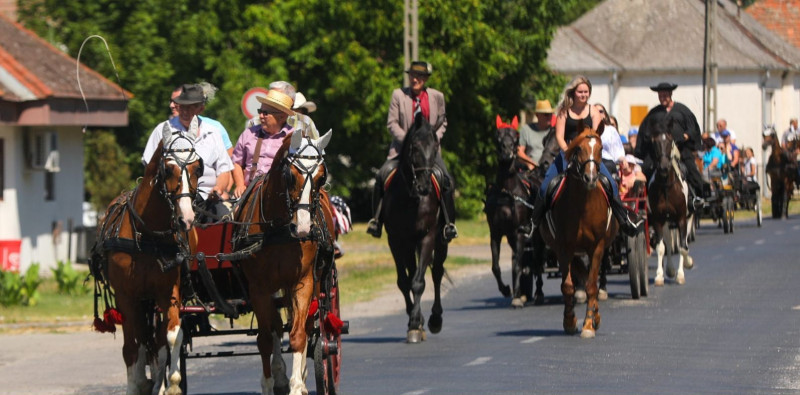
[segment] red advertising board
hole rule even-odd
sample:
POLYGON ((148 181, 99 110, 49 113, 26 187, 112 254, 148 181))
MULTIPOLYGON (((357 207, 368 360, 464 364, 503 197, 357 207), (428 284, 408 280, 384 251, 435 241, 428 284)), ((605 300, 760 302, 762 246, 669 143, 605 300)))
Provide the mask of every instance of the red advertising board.
POLYGON ((0 240, 0 270, 5 271, 18 272, 20 263, 20 252, 21 240, 0 240))

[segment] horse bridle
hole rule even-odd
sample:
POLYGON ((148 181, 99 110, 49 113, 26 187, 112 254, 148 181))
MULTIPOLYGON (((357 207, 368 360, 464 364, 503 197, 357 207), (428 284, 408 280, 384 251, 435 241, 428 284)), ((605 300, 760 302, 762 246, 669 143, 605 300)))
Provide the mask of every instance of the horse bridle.
MULTIPOLYGON (((666 155, 671 167, 675 159, 674 156, 674 152, 676 145, 674 141, 671 141, 669 147, 666 148, 668 152, 667 153, 661 152, 661 147, 657 144, 652 144, 653 149, 654 153, 659 157, 653 159, 660 159, 660 157, 666 155)), ((669 177, 669 171, 666 172, 666 174, 662 174, 659 170, 660 166, 655 166, 654 170, 654 174, 658 177, 665 180, 669 177)), ((668 135, 667 133, 656 134, 656 138, 662 135, 668 135)))
MULTIPOLYGON (((579 162, 577 156, 573 154, 570 158, 570 163, 569 167, 573 169, 572 176, 575 177, 580 178, 582 173, 583 173, 586 165, 590 163, 594 163, 599 172, 600 166, 600 162, 594 159, 594 155, 590 156, 590 158, 583 162, 579 162)), ((596 139, 600 145, 599 146, 602 151, 602 141, 600 136, 592 134, 586 136, 582 138, 587 139, 596 139)), ((574 148, 579 150, 579 147, 574 148)))
POLYGON ((286 204, 289 211, 289 218, 292 218, 299 209, 307 209, 310 214, 312 223, 314 222, 316 213, 320 207, 320 192, 315 190, 310 184, 312 182, 314 172, 321 166, 323 171, 322 178, 323 185, 327 179, 327 166, 322 166, 324 163, 324 158, 319 148, 312 144, 310 138, 306 137, 309 143, 296 152, 288 154, 283 160, 283 165, 284 177, 286 185, 286 204), (300 193, 296 199, 292 199, 289 189, 292 182, 291 167, 297 168, 300 173, 305 175, 303 182, 300 188, 300 193), (312 194, 308 203, 300 203, 302 196, 302 192, 308 184, 312 194), (315 161, 310 166, 306 166, 301 160, 310 160, 315 161), (304 151, 314 149, 314 153, 304 155, 304 151))

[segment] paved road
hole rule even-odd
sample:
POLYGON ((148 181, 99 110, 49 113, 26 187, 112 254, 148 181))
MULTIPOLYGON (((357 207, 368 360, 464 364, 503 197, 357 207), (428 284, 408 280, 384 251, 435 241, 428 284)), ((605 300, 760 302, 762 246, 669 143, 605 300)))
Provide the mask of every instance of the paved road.
MULTIPOLYGON (((555 394, 586 392, 611 394, 800 394, 800 296, 796 293, 800 272, 797 261, 800 219, 784 221, 766 220, 760 229, 749 223, 741 223, 731 236, 709 225, 700 228, 698 241, 691 246, 696 268, 687 272, 687 284, 681 287, 669 282, 665 288, 651 289, 651 296, 640 301, 631 301, 626 275, 609 277, 610 300, 601 303, 602 325, 595 339, 586 340, 562 334, 561 321, 562 309, 558 279, 545 281, 546 304, 519 310, 509 309, 507 300, 501 298, 486 266, 481 275, 461 277, 445 298, 444 330, 420 345, 405 345, 405 314, 351 319, 351 334, 345 337, 343 375, 340 390, 346 394, 555 394)), ((64 364, 59 375, 69 374, 68 379, 58 379, 59 374, 41 375, 35 382, 50 390, 38 391, 28 382, 21 386, 14 378, 37 366, 5 361, 0 353, 0 393, 20 393, 13 388, 23 388, 25 393, 106 393, 123 391, 124 375, 117 347, 110 356, 91 349, 77 349, 72 360, 55 355, 53 363, 64 364), (83 360, 94 366, 99 360, 102 368, 85 369, 83 360), (90 377, 102 376, 93 386, 90 377)), ((189 361, 189 393, 218 394, 258 394, 260 364, 257 357, 189 361)), ((246 350, 254 347, 252 338, 234 337, 222 341, 221 348, 246 350)), ((37 337, 20 337, 16 347, 34 349, 37 337)), ((312 368, 309 374, 310 391, 314 390, 312 368)), ((650 258, 651 278, 656 258, 650 258)), ((8 347, 0 337, 0 350, 8 347)), ((104 342, 114 341, 106 335, 104 342)))

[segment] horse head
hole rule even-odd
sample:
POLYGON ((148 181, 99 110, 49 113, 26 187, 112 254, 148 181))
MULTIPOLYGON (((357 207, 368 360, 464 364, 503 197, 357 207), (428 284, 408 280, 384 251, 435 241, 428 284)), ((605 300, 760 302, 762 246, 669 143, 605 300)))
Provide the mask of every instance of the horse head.
POLYGON ((510 124, 504 123, 498 114, 496 118, 497 134, 496 138, 497 144, 497 149, 498 159, 500 163, 512 163, 516 159, 519 141, 518 124, 518 118, 515 116, 510 124))
POLYGON ((197 117, 194 117, 192 121, 188 132, 172 131, 166 122, 162 130, 162 154, 159 159, 157 172, 154 183, 160 185, 160 192, 172 210, 173 223, 180 226, 180 230, 185 231, 191 229, 195 214, 192 204, 197 194, 198 188, 198 180, 202 176, 204 168, 202 159, 195 150, 194 144, 199 128, 197 117))
POLYGON ((421 114, 417 114, 414 124, 406 136, 404 142, 400 160, 404 167, 405 174, 410 177, 412 189, 412 194, 416 194, 416 196, 427 196, 432 190, 432 182, 433 172, 436 160, 439 153, 439 143, 438 138, 431 126, 424 118, 421 114))
POLYGON ((773 147, 777 144, 779 146, 777 137, 777 133, 774 124, 772 125, 764 125, 762 133, 763 138, 762 145, 762 149, 766 149, 769 147, 773 147))
POLYGON ((314 214, 319 212, 320 198, 320 190, 327 181, 327 169, 324 159, 324 149, 330 141, 332 133, 330 130, 318 139, 305 138, 299 131, 294 132, 291 137, 288 153, 284 159, 284 166, 282 166, 283 178, 287 189, 291 215, 290 231, 293 237, 301 238, 308 235, 314 222, 314 214))
POLYGON ((652 151, 651 156, 654 162, 657 174, 662 177, 666 177, 669 173, 669 170, 672 165, 673 160, 674 142, 671 132, 673 122, 671 119, 667 125, 662 122, 655 124, 653 132, 650 135, 652 151))
POLYGON ((583 182, 587 190, 595 188, 599 179, 599 165, 601 167, 602 141, 600 136, 605 128, 602 122, 596 131, 580 123, 577 129, 582 130, 578 136, 571 142, 565 154, 569 164, 569 173, 583 182))

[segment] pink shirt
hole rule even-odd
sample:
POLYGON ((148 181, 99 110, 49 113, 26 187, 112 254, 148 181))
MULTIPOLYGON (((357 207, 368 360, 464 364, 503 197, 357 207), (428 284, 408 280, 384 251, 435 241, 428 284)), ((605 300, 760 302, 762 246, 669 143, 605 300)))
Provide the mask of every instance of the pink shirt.
POLYGON ((267 173, 271 167, 273 161, 277 152, 282 145, 285 136, 293 131, 293 128, 287 124, 284 124, 280 132, 273 135, 266 134, 262 129, 262 125, 259 124, 244 130, 238 140, 233 151, 232 159, 234 164, 239 164, 243 169, 245 185, 249 185, 253 157, 259 136, 263 138, 259 154, 258 165, 255 176, 267 173))

